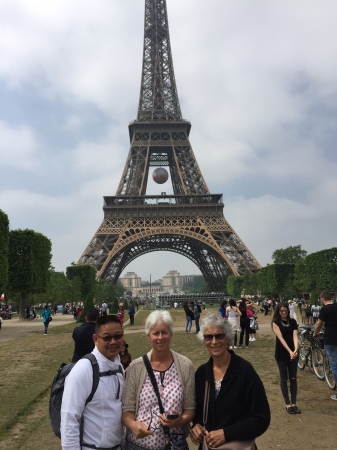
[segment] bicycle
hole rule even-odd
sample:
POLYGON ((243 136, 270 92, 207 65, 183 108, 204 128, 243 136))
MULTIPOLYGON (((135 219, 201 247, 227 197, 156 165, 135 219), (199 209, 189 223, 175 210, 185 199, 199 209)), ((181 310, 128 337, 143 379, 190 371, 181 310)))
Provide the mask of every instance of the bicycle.
POLYGON ((303 325, 299 327, 300 332, 299 335, 299 352, 298 350, 299 357, 298 362, 298 366, 300 370, 304 370, 306 366, 313 369, 315 374, 319 380, 323 381, 325 378, 325 374, 324 370, 325 366, 325 355, 323 349, 323 340, 321 336, 316 338, 313 337, 313 327, 310 325, 303 325))

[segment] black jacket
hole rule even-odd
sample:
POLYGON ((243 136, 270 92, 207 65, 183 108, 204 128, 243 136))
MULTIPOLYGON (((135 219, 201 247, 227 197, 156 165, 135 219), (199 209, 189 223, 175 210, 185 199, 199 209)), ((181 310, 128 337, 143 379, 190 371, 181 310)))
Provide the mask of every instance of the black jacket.
POLYGON ((196 394, 196 413, 194 422, 203 425, 203 409, 205 386, 205 379, 210 383, 210 392, 208 418, 206 429, 210 431, 223 428, 226 441, 239 440, 248 440, 256 438, 266 431, 270 422, 270 410, 264 387, 261 380, 253 367, 249 362, 238 356, 234 352, 230 351, 232 358, 221 385, 221 390, 216 400, 213 373, 213 361, 212 357, 208 362, 197 369, 195 377, 196 382, 195 386, 196 394))
POLYGON ((72 336, 74 340, 75 344, 74 354, 71 362, 76 362, 80 359, 85 355, 91 352, 95 347, 95 345, 92 336, 95 331, 95 322, 86 322, 78 327, 74 328, 72 336))

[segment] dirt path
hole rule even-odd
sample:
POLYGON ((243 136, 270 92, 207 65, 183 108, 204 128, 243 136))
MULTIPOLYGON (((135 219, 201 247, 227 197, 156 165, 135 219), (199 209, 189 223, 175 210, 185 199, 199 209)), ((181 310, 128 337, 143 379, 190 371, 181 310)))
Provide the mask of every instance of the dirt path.
MULTIPOLYGON (((43 333, 44 329, 42 319, 28 320, 20 320, 17 318, 12 319, 3 321, 2 329, 0 331, 0 342, 3 342, 27 336, 31 334, 43 333)), ((53 316, 53 320, 49 326, 50 329, 65 324, 74 323, 74 319, 72 315, 57 314, 53 316)), ((266 335, 272 334, 270 325, 271 317, 260 314, 258 315, 259 333, 266 335)), ((143 327, 140 326, 130 327, 125 328, 125 334, 142 331, 143 327)), ((185 326, 178 326, 174 328, 177 331, 183 331, 185 326)), ((125 320, 125 325, 129 325, 129 320, 125 320)))

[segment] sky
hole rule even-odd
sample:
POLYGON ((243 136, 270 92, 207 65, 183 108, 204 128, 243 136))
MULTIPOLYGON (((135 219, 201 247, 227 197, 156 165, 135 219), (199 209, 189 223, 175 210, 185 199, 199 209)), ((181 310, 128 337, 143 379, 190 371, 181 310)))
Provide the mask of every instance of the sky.
MULTIPOLYGON (((337 214, 337 2, 333 0, 183 0, 167 0, 171 44, 177 88, 183 117, 192 123, 190 142, 210 192, 223 194, 225 217, 262 266, 271 263, 273 250, 298 245, 310 253, 336 246, 337 214)), ((34 229, 52 240, 53 265, 57 271, 63 271, 81 256, 103 219, 103 196, 115 195, 129 150, 128 123, 136 119, 141 79, 144 17, 144 0, 0 0, 0 208, 8 215, 11 229, 34 229)), ((146 280, 160 278, 170 270, 177 270, 182 274, 199 274, 198 268, 185 257, 170 252, 155 252, 136 259, 123 272, 133 271, 146 280)), ((170 181, 160 187, 149 181, 147 195, 171 190, 170 181)))

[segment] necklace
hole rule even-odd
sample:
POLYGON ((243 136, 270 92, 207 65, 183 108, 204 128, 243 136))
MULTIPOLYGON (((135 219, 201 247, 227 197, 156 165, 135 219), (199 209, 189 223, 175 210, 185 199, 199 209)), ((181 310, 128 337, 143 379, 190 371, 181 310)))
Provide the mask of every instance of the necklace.
POLYGON ((285 321, 287 322, 285 324, 284 321, 281 320, 281 325, 285 327, 289 327, 290 326, 289 321, 285 321))

